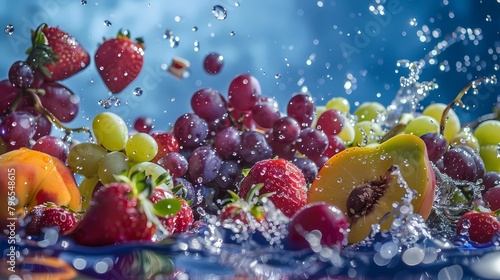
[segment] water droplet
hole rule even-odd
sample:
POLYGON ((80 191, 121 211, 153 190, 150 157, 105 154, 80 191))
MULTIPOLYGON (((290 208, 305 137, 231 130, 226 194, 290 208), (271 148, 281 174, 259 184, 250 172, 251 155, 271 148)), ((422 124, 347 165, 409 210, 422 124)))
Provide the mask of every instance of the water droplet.
POLYGON ((193 44, 194 44, 194 50, 195 52, 199 51, 199 41, 197 40, 195 40, 193 44))
POLYGON ((4 30, 5 33, 9 35, 12 35, 14 32, 14 26, 10 24, 9 25, 8 24, 4 30))
POLYGON ((87 3, 87 0, 81 0, 81 4, 84 5, 88 4, 87 3))
POLYGON ((173 33, 172 30, 168 29, 167 28, 163 36, 164 39, 169 39, 173 37, 173 33))
POLYGON ((178 47, 178 46, 180 42, 180 38, 177 36, 173 37, 171 37, 169 41, 170 45, 171 48, 175 48, 178 47))
POLYGON ((141 96, 143 93, 143 91, 141 87, 136 87, 133 92, 134 95, 137 96, 141 96))
POLYGON ((194 32, 198 31, 198 27, 196 26, 195 25, 192 29, 193 33, 194 32))
POLYGON ((230 36, 234 36, 235 35, 235 31, 231 31, 229 34, 230 36))
POLYGON ((279 73, 275 75, 275 79, 277 79, 281 78, 281 73, 280 75, 279 73))
POLYGON ((220 5, 215 5, 212 9, 212 13, 216 19, 221 20, 221 21, 226 19, 227 15, 225 8, 220 5))
POLYGON ((105 20, 104 23, 104 25, 108 26, 112 26, 112 24, 109 20, 105 20))
POLYGON ((489 22, 493 21, 492 20, 492 19, 491 15, 487 15, 486 17, 486 21, 489 22))
POLYGON ((413 26, 417 26, 418 24, 417 20, 415 19, 417 18, 412 18, 410 21, 410 25, 413 26))

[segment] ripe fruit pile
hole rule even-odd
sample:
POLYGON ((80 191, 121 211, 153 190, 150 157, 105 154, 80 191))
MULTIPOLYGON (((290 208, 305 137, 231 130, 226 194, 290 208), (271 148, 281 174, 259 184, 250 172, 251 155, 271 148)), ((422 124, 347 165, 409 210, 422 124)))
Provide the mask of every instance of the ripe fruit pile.
MULTIPOLYGON (((457 233, 477 243, 488 243, 500 229, 494 210, 500 208, 500 164, 497 147, 500 143, 500 120, 488 120, 474 126, 462 125, 452 108, 469 88, 470 84, 449 104, 431 104, 418 114, 403 114, 396 125, 386 124, 388 109, 378 102, 363 103, 351 113, 350 103, 342 97, 331 98, 324 106, 317 106, 309 93, 294 93, 282 113, 274 97, 263 95, 258 79, 249 74, 238 75, 229 83, 226 95, 213 88, 202 88, 193 94, 190 101, 192 111, 179 116, 170 131, 155 131, 147 117, 139 118, 134 124, 135 131, 131 133, 121 117, 109 112, 99 113, 92 121, 91 128, 69 129, 61 123, 72 120, 78 112, 77 97, 56 81, 71 77, 90 63, 88 53, 77 43, 70 46, 62 38, 72 38, 59 29, 43 25, 34 32, 32 48, 26 61, 13 63, 7 80, 0 82, 1 145, 0 166, 1 197, 14 193, 7 181, 9 170, 16 168, 18 185, 26 183, 28 175, 47 176, 45 180, 32 180, 31 193, 21 197, 17 189, 18 203, 12 202, 18 215, 26 217, 26 234, 36 234, 48 227, 57 227, 61 234, 70 234, 77 243, 93 246, 133 241, 158 240, 166 235, 187 232, 196 221, 205 222, 217 216, 218 224, 233 230, 258 228, 244 226, 251 222, 263 225, 259 229, 270 230, 273 216, 266 212, 268 201, 287 220, 288 232, 281 238, 295 250, 319 245, 338 248, 365 240, 372 232, 374 224, 379 224, 381 230, 390 230, 400 205, 404 205, 407 213, 424 220, 433 214, 436 191, 443 178, 481 191, 457 187, 450 202, 467 210, 453 226, 457 233), (94 135, 93 141, 71 145, 49 134, 52 123, 67 132, 86 131, 94 135), (63 217, 71 217, 69 226, 54 218, 55 213, 64 213, 63 217), (73 177, 71 173, 82 175, 78 195, 73 177), (478 209, 470 207, 479 199, 485 204, 478 209), (66 191, 55 192, 55 181, 66 191), (46 61, 38 59, 39 54, 51 59, 46 61), (76 54, 68 58, 68 50, 76 54), (62 113, 61 107, 70 108, 62 113)), ((127 33, 120 33, 118 38, 107 40, 96 50, 95 61, 98 71, 111 92, 118 93, 134 80, 142 67, 143 44, 131 42, 127 33)), ((204 66, 208 73, 217 74, 222 68, 222 56, 213 52, 205 59, 204 66)), ((10 213, 0 212, 4 221, 10 213)))

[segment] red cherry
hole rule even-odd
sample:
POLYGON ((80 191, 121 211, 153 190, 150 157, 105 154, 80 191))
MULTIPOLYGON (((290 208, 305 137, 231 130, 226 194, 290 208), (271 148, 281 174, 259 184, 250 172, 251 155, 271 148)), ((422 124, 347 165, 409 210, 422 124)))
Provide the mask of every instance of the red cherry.
POLYGON ((334 206, 325 202, 310 203, 304 207, 295 214, 291 219, 289 226, 289 232, 287 239, 291 248, 300 250, 301 249, 311 248, 311 246, 319 245, 323 246, 341 248, 346 244, 349 225, 344 215, 341 210, 334 206), (319 242, 315 239, 318 238, 319 242))
POLYGON ((459 220, 457 227, 457 235, 466 235, 472 241, 481 244, 485 244, 491 242, 494 236, 500 232, 500 222, 494 214, 495 213, 485 212, 470 211, 463 215, 459 220))

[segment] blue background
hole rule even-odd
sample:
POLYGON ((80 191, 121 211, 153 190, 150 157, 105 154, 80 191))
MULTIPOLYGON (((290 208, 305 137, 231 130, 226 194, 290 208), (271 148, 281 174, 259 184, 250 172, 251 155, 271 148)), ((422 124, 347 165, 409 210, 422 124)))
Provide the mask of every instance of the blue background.
MULTIPOLYGON (((421 80, 434 80, 440 85, 422 104, 434 101, 447 103, 473 78, 498 74, 494 64, 500 64, 500 4, 498 0, 426 1, 391 0, 363 1, 329 1, 241 0, 237 2, 228 0, 214 1, 199 0, 165 1, 155 0, 89 1, 85 6, 79 0, 18 1, 0 2, 0 26, 12 24, 15 29, 12 35, 0 33, 0 75, 6 77, 12 61, 26 58, 24 52, 30 46, 29 31, 43 22, 60 27, 77 38, 92 56, 103 37, 113 37, 121 27, 130 31, 133 37, 142 36, 146 42, 145 63, 140 76, 121 93, 115 96, 121 100, 121 105, 108 110, 119 114, 130 124, 139 115, 154 117, 156 129, 167 130, 180 114, 191 111, 189 104, 190 96, 201 87, 213 87, 227 96, 227 88, 232 78, 241 73, 250 73, 260 80, 263 94, 276 97, 282 110, 291 96, 305 87, 314 97, 318 105, 323 105, 335 95, 349 98, 352 107, 364 101, 378 101, 388 106, 399 88, 399 78, 409 72, 395 65, 400 58, 414 61, 424 58, 435 46, 459 27, 482 30, 472 41, 468 38, 452 45, 437 57, 437 63, 424 68, 421 80), (162 70, 176 56, 188 59, 191 63, 190 77, 180 80, 162 70), (224 56, 225 67, 217 76, 204 73, 202 62, 205 55, 214 50, 224 56), (220 21, 212 15, 212 6, 219 4, 227 10, 227 19, 220 21), (167 28, 180 38, 177 48, 172 48, 163 36, 167 28), (370 5, 385 7, 385 15, 376 14, 369 9, 370 5), (343 85, 352 75, 354 87, 348 92, 343 85), (143 89, 143 96, 135 96, 131 93, 136 86, 143 89), (457 64, 466 65, 468 60, 471 64, 457 72, 457 64), (199 41, 199 51, 194 50, 194 41, 199 41), (448 65, 450 69, 440 70, 439 65, 448 65), (110 22, 110 27, 103 24, 106 19, 110 22), (412 19, 416 20, 416 25, 411 24, 412 19)), ((92 116, 105 109, 98 104, 98 100, 108 98, 109 94, 92 61, 90 66, 80 73, 62 82, 81 97, 80 114, 71 126, 89 125, 92 116)), ((499 85, 480 89, 480 95, 463 98, 472 109, 456 109, 462 120, 468 121, 479 115, 490 112, 499 92, 499 85)))

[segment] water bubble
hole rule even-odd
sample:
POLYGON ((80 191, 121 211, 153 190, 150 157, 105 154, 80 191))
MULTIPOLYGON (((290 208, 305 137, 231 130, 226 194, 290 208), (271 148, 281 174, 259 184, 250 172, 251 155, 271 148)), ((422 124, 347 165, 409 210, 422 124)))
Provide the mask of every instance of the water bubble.
POLYGON ((104 25, 110 27, 108 26, 112 26, 112 24, 109 20, 105 20, 104 23, 104 25))
POLYGON ((8 24, 4 30, 5 33, 9 35, 12 35, 14 32, 14 26, 10 24, 9 25, 8 24))
POLYGON ((227 12, 226 12, 225 8, 220 5, 214 5, 212 9, 212 13, 217 20, 225 20, 227 16, 227 12))
POLYGON ((143 93, 143 91, 141 87, 136 87, 133 92, 134 95, 137 96, 141 96, 143 93))

